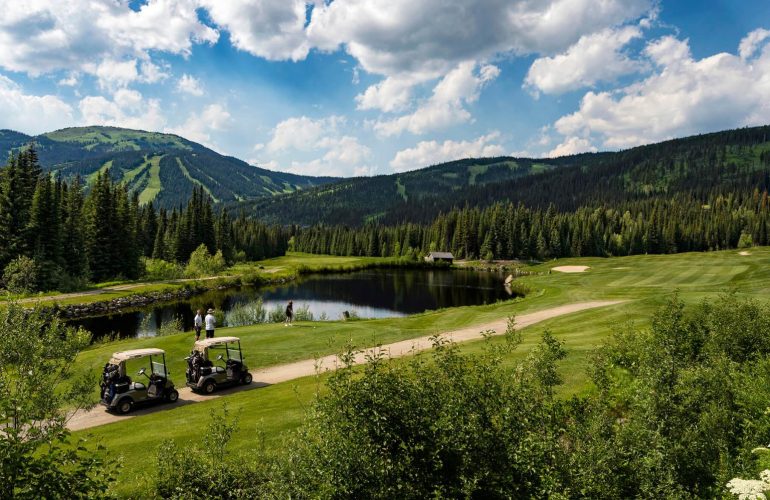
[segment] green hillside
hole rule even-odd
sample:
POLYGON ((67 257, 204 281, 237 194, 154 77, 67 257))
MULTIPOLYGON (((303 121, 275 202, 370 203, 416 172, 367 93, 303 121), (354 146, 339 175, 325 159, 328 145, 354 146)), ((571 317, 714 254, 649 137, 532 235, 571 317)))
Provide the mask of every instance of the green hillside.
POLYGON ((248 164, 236 158, 221 155, 203 146, 176 135, 112 127, 92 126, 63 129, 33 137, 7 130, 0 130, 0 154, 7 155, 35 140, 41 166, 65 178, 82 177, 88 186, 96 177, 97 173, 109 171, 113 180, 125 182, 138 194, 143 203, 151 201, 160 206, 173 207, 186 202, 194 186, 201 186, 213 199, 223 202, 235 202, 288 193, 338 180, 334 178, 303 176, 266 170, 248 164))
POLYGON ((251 204, 253 213, 271 222, 311 225, 319 223, 356 226, 375 220, 389 225, 407 222, 427 223, 454 208, 488 206, 498 201, 520 203, 532 208, 546 208, 552 204, 560 211, 571 211, 588 206, 612 206, 637 200, 664 199, 680 194, 703 200, 726 193, 767 188, 770 184, 770 127, 765 126, 706 134, 649 145, 618 152, 582 154, 551 159, 491 158, 461 160, 403 173, 368 178, 350 179, 312 189, 272 198, 256 200, 251 204))

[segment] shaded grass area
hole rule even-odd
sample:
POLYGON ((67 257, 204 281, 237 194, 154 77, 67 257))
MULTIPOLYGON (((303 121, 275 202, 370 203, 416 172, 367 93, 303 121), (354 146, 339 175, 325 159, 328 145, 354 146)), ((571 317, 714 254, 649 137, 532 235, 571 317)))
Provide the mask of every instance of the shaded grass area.
MULTIPOLYGON (((645 328, 653 312, 676 291, 685 302, 692 303, 730 291, 762 300, 770 300, 770 248, 754 248, 748 257, 736 251, 658 256, 638 256, 606 259, 592 258, 557 260, 526 268, 537 274, 519 279, 533 291, 527 298, 492 305, 454 308, 401 318, 346 322, 301 323, 291 329, 276 325, 261 325, 218 330, 217 335, 241 336, 247 364, 254 370, 267 366, 341 351, 348 340, 360 347, 386 343, 494 321, 513 314, 523 314, 563 304, 590 300, 626 299, 630 302, 554 318, 524 329, 522 346, 505 359, 510 365, 528 354, 546 328, 565 344, 568 356, 559 366, 565 382, 560 391, 563 396, 590 392, 592 388, 586 370, 590 362, 590 353, 615 330, 629 323, 645 328), (586 265, 591 268, 585 273, 566 274, 548 270, 560 265, 586 265)), ((76 433, 90 441, 99 441, 114 455, 121 456, 125 466, 115 490, 120 496, 147 496, 155 453, 161 434, 181 443, 199 438, 212 408, 218 408, 225 401, 240 417, 241 427, 233 440, 233 449, 248 452, 260 441, 269 452, 279 452, 290 432, 301 424, 306 408, 322 385, 323 377, 309 377, 136 418, 76 433)), ((180 334, 156 339, 127 340, 95 346, 80 355, 79 363, 96 374, 111 352, 124 349, 153 346, 167 349, 173 378, 179 383, 183 381, 184 363, 182 359, 192 344, 192 334, 180 334)), ((294 254, 265 262, 265 268, 283 271, 309 262, 321 266, 354 266, 362 263, 361 259, 310 256, 294 254)), ((483 341, 462 344, 462 352, 481 352, 483 341)), ((491 343, 503 342, 499 337, 491 343)))

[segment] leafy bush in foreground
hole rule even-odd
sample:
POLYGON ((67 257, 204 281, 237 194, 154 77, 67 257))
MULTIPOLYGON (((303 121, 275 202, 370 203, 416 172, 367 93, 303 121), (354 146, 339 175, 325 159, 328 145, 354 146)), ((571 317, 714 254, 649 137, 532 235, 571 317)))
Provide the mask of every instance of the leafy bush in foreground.
POLYGON ((607 344, 596 351, 590 372, 596 388, 590 395, 563 401, 554 394, 561 381, 557 367, 566 350, 548 331, 529 355, 511 367, 502 361, 521 343, 511 320, 503 342, 489 341, 481 355, 462 354, 457 346, 436 338, 434 351, 400 360, 390 360, 381 355, 371 356, 365 366, 353 368, 354 351, 342 355, 346 366, 329 377, 327 394, 318 397, 302 427, 277 459, 261 458, 259 467, 242 457, 252 474, 219 469, 198 451, 173 457, 168 446, 159 478, 178 478, 169 484, 183 490, 157 490, 161 495, 221 495, 228 488, 254 495, 285 498, 661 498, 722 497, 737 489, 735 477, 755 477, 762 468, 752 448, 770 442, 770 305, 727 295, 714 302, 704 302, 688 311, 676 297, 657 312, 649 329, 622 328, 607 344))

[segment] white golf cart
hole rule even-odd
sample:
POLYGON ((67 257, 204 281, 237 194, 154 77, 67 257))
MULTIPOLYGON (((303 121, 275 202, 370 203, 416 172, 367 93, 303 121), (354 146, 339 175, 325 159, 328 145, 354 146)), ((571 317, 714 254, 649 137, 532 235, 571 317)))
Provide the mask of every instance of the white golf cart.
POLYGON ((130 412, 137 405, 151 404, 159 402, 176 402, 179 396, 178 392, 169 378, 164 351, 156 348, 147 348, 118 352, 114 353, 104 368, 101 384, 101 403, 110 411, 125 414, 130 412), (142 367, 137 374, 146 377, 148 381, 134 381, 126 374, 126 363, 130 360, 140 359, 147 358, 150 371, 147 375, 147 367, 142 367))
POLYGON ((187 384, 193 391, 208 394, 212 393, 219 388, 239 384, 246 385, 252 383, 252 376, 244 364, 239 337, 219 337, 217 338, 209 338, 195 342, 191 355, 186 358, 188 365, 186 373, 187 384), (212 358, 216 361, 220 361, 223 365, 216 365, 212 362, 212 358))

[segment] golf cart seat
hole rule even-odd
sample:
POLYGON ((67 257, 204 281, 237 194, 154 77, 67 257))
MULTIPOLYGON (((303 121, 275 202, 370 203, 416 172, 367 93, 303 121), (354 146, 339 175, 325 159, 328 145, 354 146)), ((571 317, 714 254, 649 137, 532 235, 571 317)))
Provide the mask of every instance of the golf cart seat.
POLYGON ((214 369, 216 373, 224 373, 226 369, 220 366, 215 366, 214 369))
POLYGON ((132 387, 133 390, 143 390, 146 388, 144 384, 140 382, 134 382, 131 387, 132 387))

